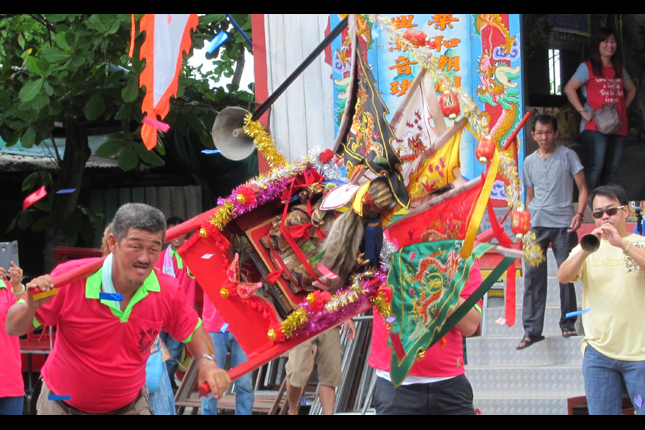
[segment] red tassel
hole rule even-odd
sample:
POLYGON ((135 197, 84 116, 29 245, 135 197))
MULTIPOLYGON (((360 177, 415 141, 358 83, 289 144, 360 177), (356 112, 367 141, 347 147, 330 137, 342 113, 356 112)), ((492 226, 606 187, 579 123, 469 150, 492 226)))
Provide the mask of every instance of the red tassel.
POLYGON ((491 228, 482 233, 477 236, 476 237, 476 242, 481 243, 487 243, 491 241, 495 236, 495 233, 492 228, 491 228))
POLYGON ((509 267, 507 271, 506 283, 505 302, 505 314, 506 324, 510 327, 515 324, 516 316, 516 294, 515 261, 509 267))
POLYGON ((284 269, 279 269, 268 274, 262 281, 262 282, 266 282, 272 286, 273 286, 282 275, 284 271, 284 269))
POLYGON ((405 353, 399 336, 398 333, 390 333, 390 337, 395 353, 396 354, 398 359, 401 360, 405 357, 405 353))
POLYGON ((508 247, 512 246, 512 242, 505 232, 503 228, 498 221, 491 201, 489 200, 487 207, 489 218, 494 235, 497 239, 500 245, 504 247, 508 247))
POLYGON ((308 224, 303 224, 299 225, 291 226, 289 230, 293 238, 302 238, 306 236, 307 240, 310 236, 310 229, 312 225, 311 223, 306 223, 308 224))

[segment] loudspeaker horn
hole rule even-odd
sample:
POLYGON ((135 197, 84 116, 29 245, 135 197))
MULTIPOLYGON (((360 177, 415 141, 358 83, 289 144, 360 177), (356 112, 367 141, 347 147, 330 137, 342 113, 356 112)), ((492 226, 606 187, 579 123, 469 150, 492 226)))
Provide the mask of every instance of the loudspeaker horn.
POLYGON ((214 123, 212 131, 212 137, 216 147, 226 159, 239 161, 244 159, 251 155, 255 149, 255 145, 252 138, 246 135, 243 130, 245 116, 249 114, 247 110, 237 107, 228 107, 221 111, 217 116, 214 123))

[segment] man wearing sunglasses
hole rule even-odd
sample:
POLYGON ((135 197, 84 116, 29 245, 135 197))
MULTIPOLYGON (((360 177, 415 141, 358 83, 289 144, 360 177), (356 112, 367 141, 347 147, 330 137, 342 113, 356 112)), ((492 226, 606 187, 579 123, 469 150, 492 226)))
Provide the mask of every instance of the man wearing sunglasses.
POLYGON ((645 237, 628 232, 626 226, 628 213, 627 200, 623 189, 614 185, 596 187, 591 196, 592 208, 596 229, 591 232, 601 238, 599 249, 592 254, 584 250, 579 245, 572 251, 570 256, 561 266, 558 272, 559 282, 571 282, 581 278, 583 283, 583 309, 591 309, 582 318, 585 335, 582 344, 585 388, 590 414, 622 414, 622 381, 624 381, 638 415, 644 415, 645 379, 645 261, 645 237))
MULTIPOLYGON (((588 193, 582 164, 575 152, 561 145, 556 145, 555 141, 558 135, 556 119, 549 115, 539 115, 534 122, 532 135, 540 148, 525 159, 523 169, 523 182, 526 187, 526 203, 531 216, 531 229, 536 235, 536 241, 545 252, 550 244, 558 267, 563 263, 577 243, 576 231, 583 221, 584 203, 577 212, 573 204, 574 182, 579 191, 579 201, 586 202, 588 193)), ((544 339, 543 332, 548 282, 547 264, 546 260, 537 267, 526 266, 522 316, 524 336, 515 349, 522 350, 544 339)), ((567 318, 566 314, 576 310, 576 298, 574 284, 560 284, 560 296, 561 310, 560 327, 564 338, 578 335, 575 328, 576 317, 567 318)))

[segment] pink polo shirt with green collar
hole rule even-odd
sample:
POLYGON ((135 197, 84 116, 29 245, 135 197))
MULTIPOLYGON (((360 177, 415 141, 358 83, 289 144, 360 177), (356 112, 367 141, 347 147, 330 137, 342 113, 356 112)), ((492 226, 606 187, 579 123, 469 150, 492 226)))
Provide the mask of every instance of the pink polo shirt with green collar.
POLYGON ((11 290, 11 286, 6 280, 0 280, 0 385, 0 398, 11 397, 20 397, 24 396, 24 384, 21 371, 21 354, 19 338, 10 336, 6 333, 5 324, 8 311, 11 306, 16 303, 16 298, 11 290))
MULTIPOLYGON (((139 288, 125 310, 121 311, 119 302, 100 300, 102 269, 87 277, 58 289, 59 293, 37 310, 36 317, 38 323, 58 327, 56 341, 52 352, 42 370, 43 379, 54 394, 71 396, 70 405, 85 412, 99 414, 121 409, 135 400, 145 383, 146 373, 145 369, 151 346, 163 328, 175 339, 184 339, 185 343, 190 342, 193 333, 202 323, 194 309, 188 306, 185 295, 175 279, 155 269, 139 288)), ((73 260, 60 265, 52 272, 52 277, 90 262, 95 259, 73 260)))

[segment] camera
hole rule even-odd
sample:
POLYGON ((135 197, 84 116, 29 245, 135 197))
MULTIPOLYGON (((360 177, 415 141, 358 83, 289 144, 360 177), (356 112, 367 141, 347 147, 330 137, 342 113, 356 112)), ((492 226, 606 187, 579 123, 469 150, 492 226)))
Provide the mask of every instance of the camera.
POLYGON ((0 242, 0 267, 3 267, 7 272, 10 267, 10 262, 14 262, 19 267, 18 248, 18 244, 17 240, 12 242, 0 242))
POLYGON ((630 204, 631 209, 635 212, 637 220, 636 230, 633 232, 638 234, 643 235, 643 218, 642 214, 643 210, 642 201, 631 201, 630 204))

